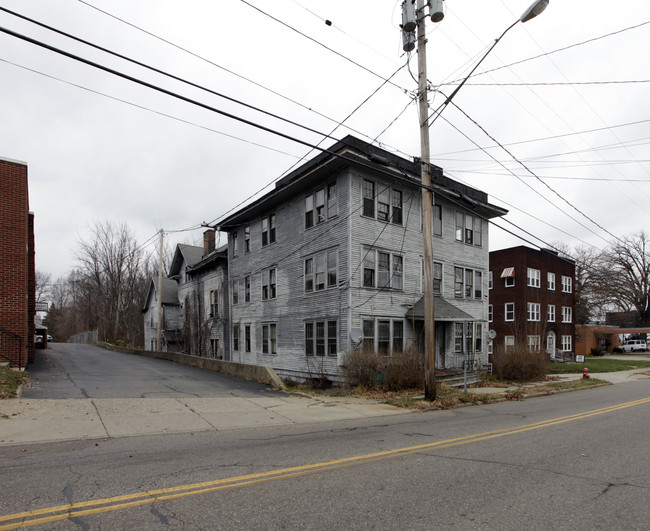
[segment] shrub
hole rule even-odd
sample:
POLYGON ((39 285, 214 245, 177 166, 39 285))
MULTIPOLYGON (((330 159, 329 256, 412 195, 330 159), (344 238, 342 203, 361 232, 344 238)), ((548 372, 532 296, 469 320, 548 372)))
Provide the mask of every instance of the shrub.
POLYGON ((602 356, 606 353, 598 348, 592 348, 590 352, 590 355, 593 356, 602 356))
POLYGON ((423 367, 423 355, 413 347, 403 351, 394 353, 390 356, 379 356, 372 350, 364 349, 347 352, 343 357, 342 373, 349 387, 361 386, 371 389, 381 388, 392 391, 422 387, 424 378, 423 367))
POLYGON ((496 349, 492 356, 492 361, 493 373, 500 379, 512 381, 529 381, 541 378, 546 374, 548 367, 548 357, 546 353, 542 352, 532 352, 524 345, 516 345, 512 348, 506 349, 496 349))

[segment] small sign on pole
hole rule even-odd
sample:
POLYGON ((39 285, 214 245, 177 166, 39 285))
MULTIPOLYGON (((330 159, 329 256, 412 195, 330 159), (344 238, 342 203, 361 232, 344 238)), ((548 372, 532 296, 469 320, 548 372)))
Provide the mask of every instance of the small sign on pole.
POLYGON ((580 363, 584 363, 585 359, 585 356, 583 355, 576 355, 576 362, 580 363))

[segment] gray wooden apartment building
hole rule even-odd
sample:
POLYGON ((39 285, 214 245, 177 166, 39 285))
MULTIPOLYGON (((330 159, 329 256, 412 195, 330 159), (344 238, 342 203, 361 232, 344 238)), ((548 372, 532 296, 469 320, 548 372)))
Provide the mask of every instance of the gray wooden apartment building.
MULTIPOLYGON (((336 377, 345 351, 364 346, 384 356, 409 347, 421 348, 423 331, 422 266, 423 250, 420 175, 420 163, 404 159, 349 135, 277 182, 272 191, 224 219, 216 229, 228 232, 229 339, 226 360, 272 366, 282 376, 301 378, 320 373, 336 377)), ((462 367, 462 353, 467 350, 477 364, 487 363, 487 323, 488 219, 504 215, 507 211, 490 204, 485 193, 445 177, 440 168, 433 167, 435 195, 433 240, 435 292, 436 367, 462 367)))

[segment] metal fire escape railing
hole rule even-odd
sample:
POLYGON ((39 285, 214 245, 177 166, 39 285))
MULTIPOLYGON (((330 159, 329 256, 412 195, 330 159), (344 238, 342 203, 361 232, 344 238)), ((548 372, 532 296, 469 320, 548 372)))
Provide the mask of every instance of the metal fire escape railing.
POLYGON ((0 327, 0 361, 7 361, 10 365, 17 362, 18 370, 22 370, 22 339, 19 335, 4 329, 0 327), (16 354, 12 357, 12 352, 16 354))

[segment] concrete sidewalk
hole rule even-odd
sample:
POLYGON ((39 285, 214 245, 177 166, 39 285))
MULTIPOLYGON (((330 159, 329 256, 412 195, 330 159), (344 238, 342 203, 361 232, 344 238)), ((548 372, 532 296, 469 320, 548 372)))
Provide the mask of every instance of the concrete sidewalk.
POLYGON ((325 397, 311 398, 287 395, 275 397, 176 398, 65 399, 59 400, 17 399, 0 401, 0 446, 26 443, 160 434, 268 426, 288 425, 404 414, 409 410, 359 398, 337 397, 325 397))

